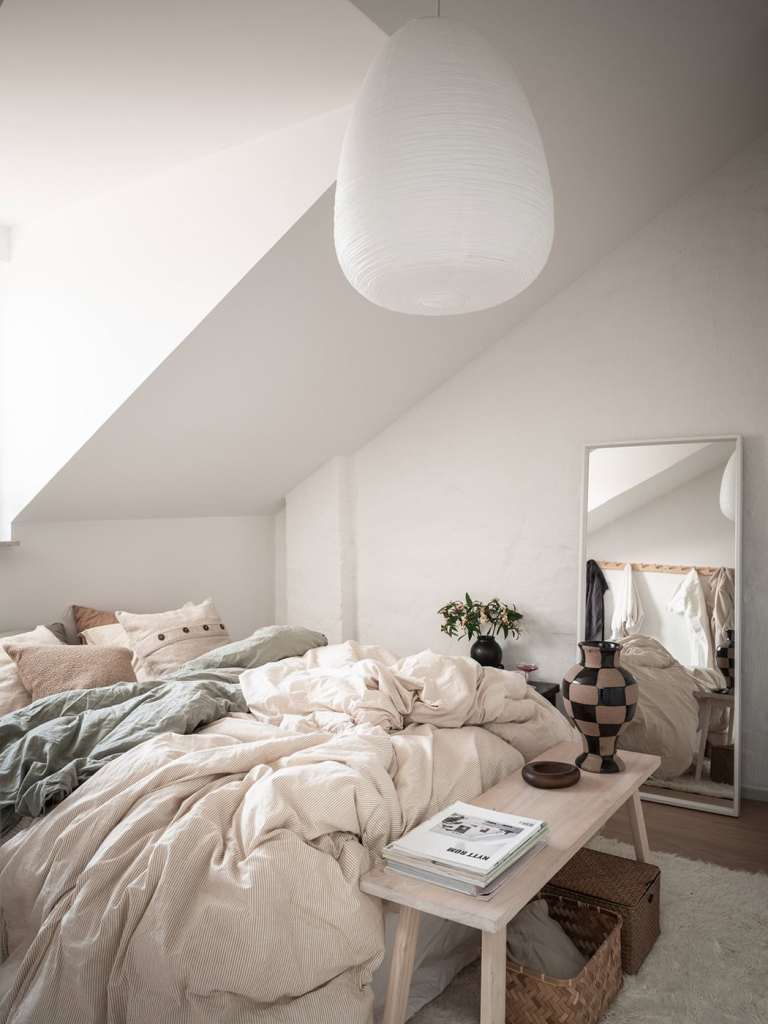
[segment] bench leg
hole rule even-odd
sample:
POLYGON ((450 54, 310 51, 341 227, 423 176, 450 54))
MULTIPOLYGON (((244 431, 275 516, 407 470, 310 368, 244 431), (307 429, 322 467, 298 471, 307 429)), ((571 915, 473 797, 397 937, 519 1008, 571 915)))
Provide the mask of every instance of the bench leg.
POLYGON ((702 776, 705 755, 705 751, 711 720, 712 702, 708 700, 704 702, 700 718, 700 730, 699 745, 694 776, 695 781, 699 781, 702 776))
POLYGON ((413 970, 420 917, 420 912, 409 907, 401 906, 399 910, 398 923, 395 936, 386 999, 385 1010, 382 1024, 404 1024, 413 970))
POLYGON ((505 1024, 506 983, 506 928, 496 933, 482 932, 481 985, 481 1024, 505 1024))
POLYGON ((628 805, 636 860, 645 863, 650 862, 650 851, 640 795, 637 790, 628 801, 628 805))

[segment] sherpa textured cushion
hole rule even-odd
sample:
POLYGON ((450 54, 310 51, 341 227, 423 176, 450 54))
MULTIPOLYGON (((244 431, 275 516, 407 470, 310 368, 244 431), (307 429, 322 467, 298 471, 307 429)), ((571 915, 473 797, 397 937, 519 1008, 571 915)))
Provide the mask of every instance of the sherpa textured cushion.
POLYGON ((55 646, 8 646, 7 651, 16 664, 21 684, 34 700, 64 691, 90 689, 115 683, 136 681, 131 664, 131 653, 127 648, 113 647, 94 648, 59 644, 55 646))
POLYGON ((135 614, 122 611, 116 612, 119 623, 125 630, 133 655, 133 667, 138 681, 147 681, 160 678, 178 669, 188 661, 230 642, 230 637, 225 626, 222 622, 211 599, 207 599, 197 605, 190 602, 178 610, 153 614, 135 614))
POLYGON ((7 652, 7 646, 21 647, 31 645, 48 645, 57 646, 61 643, 48 627, 40 625, 31 631, 0 638, 0 716, 27 706, 31 702, 29 694, 20 681, 17 665, 7 652))

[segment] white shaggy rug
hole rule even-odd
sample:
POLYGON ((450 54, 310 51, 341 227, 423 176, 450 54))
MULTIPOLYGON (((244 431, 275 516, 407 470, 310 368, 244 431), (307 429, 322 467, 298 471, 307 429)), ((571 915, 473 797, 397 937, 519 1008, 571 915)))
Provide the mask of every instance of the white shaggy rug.
MULTIPOLYGON (((662 870, 662 933, 638 975, 625 977, 623 989, 603 1021, 607 1024, 766 1024, 768 1020, 768 875, 751 874, 657 852, 652 857, 662 870)), ((465 969, 442 995, 411 1018, 412 1024, 476 1024, 479 1019, 479 962, 465 969)), ((599 838, 590 846, 631 858, 631 848, 618 842, 599 838)))
POLYGON ((703 777, 697 783, 692 774, 687 774, 671 780, 660 780, 652 777, 649 782, 653 787, 671 790, 677 792, 709 796, 732 800, 734 793, 733 785, 722 783, 713 782, 707 777, 703 777))

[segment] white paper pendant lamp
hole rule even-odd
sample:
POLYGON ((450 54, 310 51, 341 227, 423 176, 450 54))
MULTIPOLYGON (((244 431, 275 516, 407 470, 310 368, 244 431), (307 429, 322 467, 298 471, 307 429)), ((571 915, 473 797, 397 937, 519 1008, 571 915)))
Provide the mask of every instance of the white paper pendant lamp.
POLYGON ((370 68, 350 119, 342 148, 336 190, 334 233, 337 255, 344 274, 356 290, 376 305, 400 312, 431 315, 459 314, 484 309, 511 299, 529 286, 545 266, 552 246, 554 221, 552 189, 542 143, 529 103, 509 64, 479 33, 463 23, 443 18, 413 19, 392 37, 370 68))
POLYGON ((721 481, 720 496, 720 508, 723 515, 731 521, 735 521, 736 517, 737 495, 737 474, 738 470, 737 453, 733 452, 726 464, 721 481))

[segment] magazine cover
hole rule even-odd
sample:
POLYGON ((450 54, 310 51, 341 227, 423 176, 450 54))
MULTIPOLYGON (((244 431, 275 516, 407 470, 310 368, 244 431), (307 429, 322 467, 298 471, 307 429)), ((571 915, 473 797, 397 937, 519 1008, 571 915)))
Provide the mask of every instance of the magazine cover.
POLYGON ((486 874, 543 830, 545 826, 541 821, 484 809, 456 802, 385 849, 385 856, 396 858, 399 852, 414 857, 423 858, 462 867, 475 873, 486 874))

